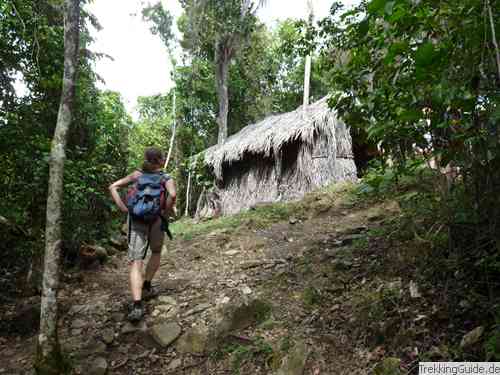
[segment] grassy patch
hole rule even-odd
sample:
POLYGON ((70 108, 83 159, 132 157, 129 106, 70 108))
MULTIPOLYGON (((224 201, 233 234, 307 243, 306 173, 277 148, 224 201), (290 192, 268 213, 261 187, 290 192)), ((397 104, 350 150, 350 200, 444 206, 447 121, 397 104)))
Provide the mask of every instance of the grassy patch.
POLYGON ((274 350, 271 344, 261 337, 257 337, 247 344, 235 343, 227 343, 211 357, 216 360, 221 360, 227 356, 230 358, 232 370, 232 373, 236 375, 240 374, 245 363, 252 361, 263 365, 269 368, 275 361, 277 354, 274 350))

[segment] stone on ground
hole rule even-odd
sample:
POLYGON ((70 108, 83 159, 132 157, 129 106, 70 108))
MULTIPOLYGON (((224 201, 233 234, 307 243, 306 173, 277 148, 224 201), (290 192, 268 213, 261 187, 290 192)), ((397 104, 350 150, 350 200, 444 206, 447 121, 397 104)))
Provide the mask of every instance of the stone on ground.
POLYGON ((464 349, 473 345, 477 343, 480 339, 484 331, 484 327, 480 326, 479 326, 465 335, 462 339, 460 344, 460 348, 464 349))
POLYGON ((302 375, 304 371, 305 366, 308 354, 306 344, 302 341, 298 341, 295 345, 290 351, 288 355, 284 358, 281 366, 278 370, 276 375, 302 375))
POLYGON ((173 322, 168 322, 170 323, 165 323, 156 325, 151 328, 150 333, 152 338, 162 347, 168 347, 172 343, 180 336, 181 332, 181 327, 177 323, 173 322))
POLYGON ((105 343, 109 345, 114 341, 114 330, 110 328, 109 328, 102 330, 102 338, 104 342, 105 343))
POLYGON ((215 334, 218 339, 222 338, 232 331, 244 329, 254 324, 260 323, 264 321, 269 317, 271 310, 271 305, 261 299, 236 299, 225 305, 219 310, 215 328, 215 334))
POLYGON ((209 332, 207 327, 203 325, 193 327, 185 332, 178 340, 176 344, 176 348, 178 352, 183 353, 198 354, 202 354, 208 349, 209 343, 209 332))
POLYGON ((108 364, 105 358, 101 357, 97 357, 93 362, 89 364, 87 375, 105 375, 107 372, 108 368, 108 364))

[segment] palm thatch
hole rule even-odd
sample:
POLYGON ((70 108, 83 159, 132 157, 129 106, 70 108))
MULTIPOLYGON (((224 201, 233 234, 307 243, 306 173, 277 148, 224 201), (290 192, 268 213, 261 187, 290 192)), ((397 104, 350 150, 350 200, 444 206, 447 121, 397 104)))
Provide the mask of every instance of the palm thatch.
POLYGON ((294 199, 313 189, 335 181, 356 179, 356 169, 353 158, 351 136, 345 125, 328 106, 328 96, 308 106, 305 112, 302 107, 292 112, 271 116, 257 123, 248 126, 232 136, 221 146, 213 146, 204 152, 205 163, 211 168, 219 183, 223 214, 233 213, 261 202, 271 202, 294 199))

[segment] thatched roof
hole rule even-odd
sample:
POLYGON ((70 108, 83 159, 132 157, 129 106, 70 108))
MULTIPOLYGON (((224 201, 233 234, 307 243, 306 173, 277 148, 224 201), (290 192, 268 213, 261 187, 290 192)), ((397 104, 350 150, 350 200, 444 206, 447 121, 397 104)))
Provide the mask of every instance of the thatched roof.
POLYGON ((312 146, 315 141, 315 135, 327 138, 328 142, 336 146, 337 157, 352 157, 351 138, 344 124, 328 106, 328 96, 308 106, 305 117, 302 106, 292 112, 270 116, 259 122, 248 126, 228 138, 222 146, 213 146, 204 151, 205 163, 213 168, 217 178, 222 178, 222 167, 224 163, 230 164, 241 159, 246 153, 259 154, 265 156, 277 156, 285 144, 299 139, 303 142, 312 146))

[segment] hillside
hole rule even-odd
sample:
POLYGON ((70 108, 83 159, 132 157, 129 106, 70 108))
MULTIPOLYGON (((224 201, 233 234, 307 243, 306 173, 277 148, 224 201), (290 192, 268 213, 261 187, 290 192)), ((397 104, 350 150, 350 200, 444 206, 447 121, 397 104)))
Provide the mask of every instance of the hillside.
MULTIPOLYGON (((474 322, 463 317, 472 307, 464 295, 458 307, 453 305, 453 288, 447 285, 433 285, 427 274, 421 272, 427 265, 429 246, 413 238, 406 238, 394 229, 403 216, 396 200, 361 199, 353 193, 353 186, 339 186, 312 193, 299 202, 261 206, 244 214, 196 224, 189 220, 173 224, 176 240, 167 243, 159 276, 155 283, 159 291, 158 297, 148 301, 146 322, 134 327, 124 319, 128 300, 127 262, 124 251, 112 256, 102 265, 87 270, 64 274, 60 300, 62 315, 59 332, 60 340, 80 374, 116 374, 301 374, 321 374, 416 373, 419 360, 463 358, 476 353, 479 336, 464 344, 461 338, 474 327, 474 322)), ((0 339, 0 355, 6 359, 0 366, 1 374, 30 373, 37 328, 35 298, 20 305, 9 305, 2 313, 2 335, 0 339)))

